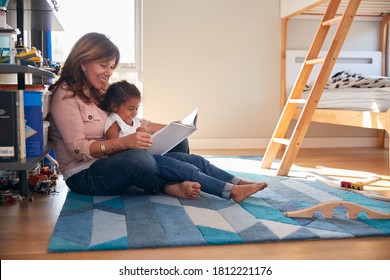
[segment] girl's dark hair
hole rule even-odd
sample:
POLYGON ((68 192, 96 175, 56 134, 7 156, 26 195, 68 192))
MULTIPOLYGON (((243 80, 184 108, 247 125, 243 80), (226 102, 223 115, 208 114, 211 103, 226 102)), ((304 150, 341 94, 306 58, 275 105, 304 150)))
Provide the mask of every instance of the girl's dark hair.
MULTIPOLYGON (((83 64, 95 61, 107 61, 115 58, 115 67, 118 65, 120 57, 120 52, 116 45, 111 41, 107 35, 95 32, 91 32, 84 35, 77 41, 71 50, 61 70, 61 74, 58 80, 52 85, 49 88, 54 94, 58 87, 64 84, 68 90, 72 91, 75 94, 72 96, 79 96, 84 102, 89 103, 94 101, 84 92, 84 88, 88 85, 82 68, 83 64)), ((97 89, 91 88, 90 92, 99 102, 103 94, 97 89)))
POLYGON ((101 107, 104 110, 109 113, 112 113, 114 108, 116 108, 130 98, 136 98, 141 99, 141 93, 135 85, 128 82, 124 80, 113 83, 109 86, 106 92, 104 99, 102 100, 101 107))

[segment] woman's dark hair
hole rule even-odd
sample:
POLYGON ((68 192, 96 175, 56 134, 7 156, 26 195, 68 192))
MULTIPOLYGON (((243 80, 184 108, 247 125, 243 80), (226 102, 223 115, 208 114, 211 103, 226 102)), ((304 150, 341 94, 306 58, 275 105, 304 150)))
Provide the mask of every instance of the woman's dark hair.
POLYGON ((103 99, 101 103, 101 108, 107 112, 112 113, 115 108, 119 107, 119 105, 125 102, 130 98, 136 98, 141 99, 141 94, 139 90, 135 85, 128 82, 124 80, 113 83, 109 86, 103 99))
MULTIPOLYGON (((107 61, 115 58, 115 67, 118 65, 120 57, 120 52, 116 45, 110 40, 108 36, 100 33, 92 32, 84 35, 77 41, 71 50, 61 70, 60 76, 56 83, 55 83, 48 88, 54 93, 62 85, 66 86, 68 90, 72 91, 75 95, 79 96, 84 102, 88 103, 94 101, 84 92, 84 88, 88 85, 82 68, 83 64, 95 61, 107 61)), ((102 94, 98 89, 90 89, 92 95, 93 95, 99 102, 102 94)))

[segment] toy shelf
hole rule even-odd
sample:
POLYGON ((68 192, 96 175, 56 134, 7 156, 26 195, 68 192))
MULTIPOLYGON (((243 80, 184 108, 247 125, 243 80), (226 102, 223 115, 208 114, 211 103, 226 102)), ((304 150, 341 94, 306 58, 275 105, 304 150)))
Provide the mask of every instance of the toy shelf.
POLYGON ((55 74, 49 71, 29 65, 6 64, 0 64, 0 74, 26 74, 31 73, 31 74, 43 77, 49 77, 54 78, 55 74))
MULTIPOLYGON (((42 155, 37 157, 28 157, 24 159, 17 161, 0 162, 0 170, 11 170, 18 171, 19 179, 19 185, 20 195, 25 197, 28 196, 28 176, 27 172, 37 163, 45 157, 54 147, 54 142, 49 141, 45 147, 42 155)), ((55 74, 49 71, 32 66, 28 65, 4 64, 0 64, 0 74, 17 74, 18 86, 18 90, 25 90, 25 74, 31 74, 35 76, 41 77, 54 78, 55 74)))
POLYGON ((44 77, 49 78, 54 78, 55 74, 52 72, 39 68, 29 65, 6 64, 0 64, 0 74, 17 74, 18 88, 19 89, 24 90, 25 88, 25 74, 31 74, 34 76, 44 77))

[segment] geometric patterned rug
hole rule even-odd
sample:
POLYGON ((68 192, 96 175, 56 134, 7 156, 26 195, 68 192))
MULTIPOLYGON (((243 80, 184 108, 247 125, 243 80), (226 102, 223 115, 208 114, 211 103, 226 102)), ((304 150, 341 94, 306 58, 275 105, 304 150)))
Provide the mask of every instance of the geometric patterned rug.
POLYGON ((390 213, 390 202, 367 197, 359 193, 332 186, 312 178, 286 177, 269 175, 266 171, 260 169, 260 157, 206 157, 214 164, 242 178, 250 180, 268 182, 269 186, 239 204, 204 193, 194 200, 179 199, 162 194, 152 195, 145 195, 135 188, 120 196, 96 196, 82 195, 69 191, 61 211, 49 244, 48 252, 61 252, 99 250, 122 250, 126 249, 231 244, 269 242, 280 242, 296 240, 336 239, 349 238, 390 236, 390 220, 369 219, 363 211, 356 220, 348 219, 345 207, 342 206, 335 208, 332 219, 325 219, 320 212, 314 214, 312 218, 295 218, 287 217, 282 213, 306 208, 328 201, 344 201, 353 202, 382 213, 390 213))

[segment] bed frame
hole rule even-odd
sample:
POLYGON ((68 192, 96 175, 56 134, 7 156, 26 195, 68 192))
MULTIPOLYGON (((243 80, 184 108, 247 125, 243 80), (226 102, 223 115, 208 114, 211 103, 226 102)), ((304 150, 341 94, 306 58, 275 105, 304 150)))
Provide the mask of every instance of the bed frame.
MULTIPOLYGON (((390 134, 390 109, 386 112, 352 111, 345 110, 319 109, 317 108, 313 116, 312 121, 317 122, 340 125, 344 125, 383 130, 390 134)), ((351 70, 355 73, 361 73, 367 75, 378 76, 382 76, 382 53, 378 51, 342 51, 339 55, 336 63, 332 71, 332 75, 340 71, 351 70)), ((307 52, 299 50, 286 50, 286 89, 285 93, 289 93, 301 68, 303 59, 306 57, 307 52)), ((309 81, 318 75, 318 69, 313 69, 309 81)), ((297 109, 294 118, 298 118, 301 110, 297 109)), ((320 56, 324 55, 321 51, 320 56)))
MULTIPOLYGON (((339 59, 347 58, 359 59, 363 61, 362 66, 354 63, 351 70, 365 74, 386 76, 386 53, 388 28, 390 20, 390 0, 362 0, 355 16, 362 17, 380 17, 381 22, 380 27, 380 52, 340 52, 339 59), (363 67, 360 72, 359 67, 363 67)), ((291 86, 294 82, 302 64, 300 57, 304 58, 306 53, 298 51, 287 51, 286 46, 288 20, 297 16, 320 16, 324 14, 329 4, 329 0, 313 1, 307 0, 301 2, 307 2, 307 7, 296 7, 296 10, 282 17, 282 72, 281 103, 282 109, 285 107, 291 86), (293 70, 287 67, 287 65, 294 67, 299 67, 293 70)), ((378 146, 384 146, 384 142, 385 130, 390 136, 390 109, 385 112, 353 111, 343 110, 321 109, 316 109, 311 121, 315 122, 378 129, 378 146)), ((333 73, 339 70, 347 70, 344 64, 339 67, 336 63, 333 73)), ((345 9, 345 5, 350 1, 342 0, 339 9, 345 9)), ((290 3, 295 1, 282 0, 281 6, 285 2, 290 5, 299 5, 290 3)), ((300 114, 300 109, 297 109, 293 117, 298 118, 300 114)), ((390 167, 390 148, 389 150, 389 169, 390 167)))

